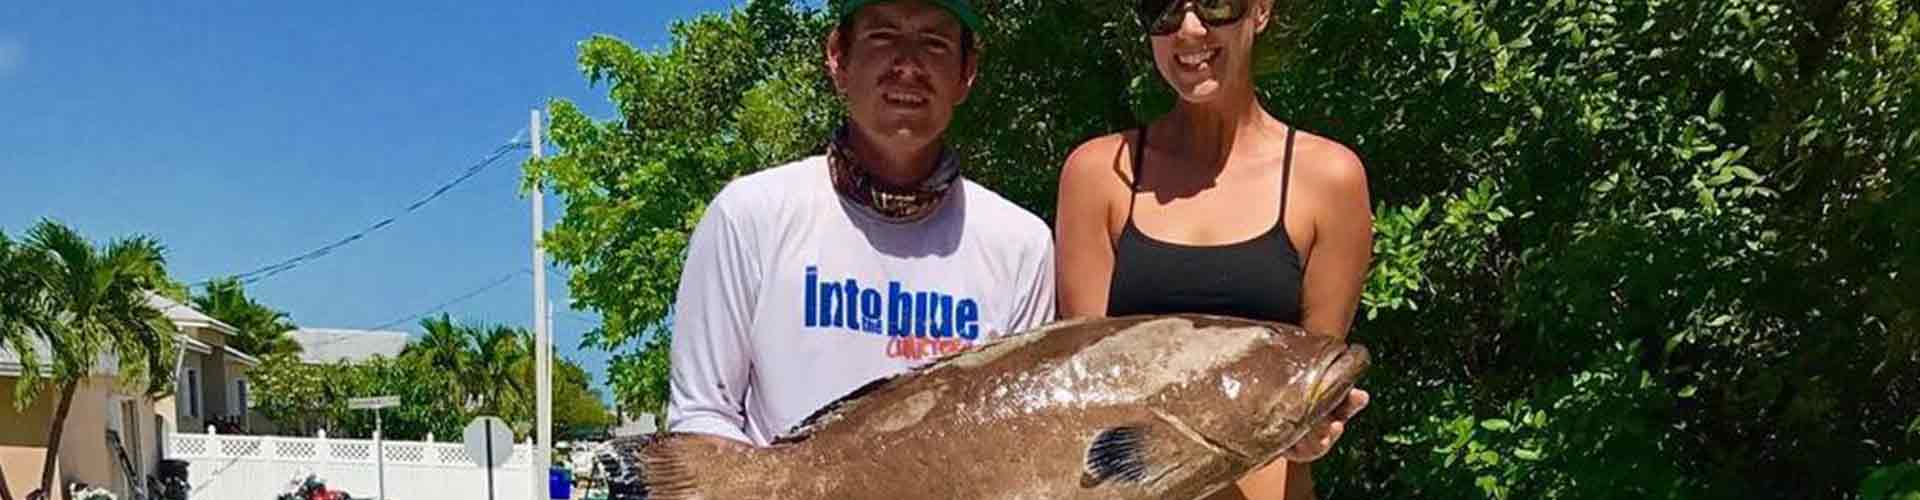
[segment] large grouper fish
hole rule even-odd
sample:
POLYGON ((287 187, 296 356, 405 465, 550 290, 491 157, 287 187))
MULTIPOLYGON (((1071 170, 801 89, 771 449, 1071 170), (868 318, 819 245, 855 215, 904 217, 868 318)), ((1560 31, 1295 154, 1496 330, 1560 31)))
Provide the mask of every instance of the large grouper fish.
POLYGON ((1228 485, 1255 468, 1269 463, 1329 417, 1370 362, 1366 348, 1288 325, 1213 316, 1171 315, 1064 321, 985 344, 865 386, 821 410, 767 448, 756 448, 722 438, 676 433, 661 436, 641 451, 650 499, 1200 499, 1228 485))

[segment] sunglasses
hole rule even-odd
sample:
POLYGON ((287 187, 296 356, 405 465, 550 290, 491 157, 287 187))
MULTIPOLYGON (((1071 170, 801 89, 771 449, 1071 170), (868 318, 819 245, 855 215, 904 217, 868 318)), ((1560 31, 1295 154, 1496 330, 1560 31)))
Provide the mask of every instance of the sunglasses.
POLYGON ((1158 36, 1169 35, 1179 30, 1187 11, 1193 11, 1203 23, 1210 27, 1217 27, 1236 23, 1244 17, 1248 10, 1248 0, 1140 0, 1136 8, 1136 14, 1141 24, 1151 35, 1158 36))

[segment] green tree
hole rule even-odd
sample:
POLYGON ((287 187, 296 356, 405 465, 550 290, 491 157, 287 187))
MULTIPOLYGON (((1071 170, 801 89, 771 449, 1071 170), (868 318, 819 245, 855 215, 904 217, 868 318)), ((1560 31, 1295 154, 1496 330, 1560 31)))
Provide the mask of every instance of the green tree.
POLYGON ((268 357, 249 374, 258 394, 251 403, 255 411, 277 424, 281 433, 307 436, 323 428, 336 437, 370 437, 375 429, 374 415, 370 411, 349 409, 348 400, 361 397, 398 396, 401 401, 399 406, 382 410, 382 423, 387 439, 422 440, 431 434, 442 441, 457 436, 471 415, 463 393, 447 392, 445 388, 459 380, 458 376, 441 370, 422 357, 376 358, 357 363, 308 364, 289 354, 268 357))
POLYGON ((524 329, 501 326, 487 327, 456 322, 443 313, 440 317, 421 320, 424 335, 403 349, 402 358, 417 359, 424 365, 433 367, 445 375, 436 381, 451 394, 457 394, 470 409, 485 414, 509 418, 527 406, 531 385, 516 375, 529 368, 532 360, 531 337, 524 329))
POLYGON ((534 358, 532 335, 522 329, 501 326, 483 327, 463 327, 469 339, 470 370, 463 378, 469 399, 476 402, 478 410, 483 414, 504 416, 509 413, 524 415, 531 408, 532 386, 530 379, 519 376, 532 366, 534 358))
POLYGON ((443 314, 439 318, 430 317, 421 320, 420 325, 424 333, 421 338, 408 343, 403 349, 402 356, 424 357, 429 364, 448 373, 465 374, 471 364, 469 350, 469 336, 462 327, 454 323, 449 315, 443 314))
POLYGON ((448 314, 424 319, 419 323, 424 335, 404 346, 400 358, 413 359, 419 364, 432 367, 445 376, 423 379, 421 382, 429 385, 439 393, 455 401, 462 411, 466 411, 472 400, 468 398, 470 389, 463 383, 472 372, 473 361, 467 328, 455 323, 448 314))
MULTIPOLYGON (((461 382, 457 375, 442 371, 420 359, 403 356, 399 358, 376 358, 354 367, 347 372, 346 385, 351 397, 398 396, 401 400, 400 406, 382 410, 386 435, 391 439, 422 440, 430 433, 438 440, 457 440, 468 420, 475 415, 462 392, 449 393, 440 389, 448 381, 461 382)), ((371 436, 375 428, 374 415, 369 410, 345 411, 336 417, 335 426, 343 436, 371 436)))
POLYGON ((665 409, 669 392, 669 359, 667 355, 670 338, 664 334, 650 335, 636 351, 618 353, 609 364, 608 382, 618 407, 630 413, 652 413, 655 417, 658 428, 665 428, 665 409))
POLYGON ((170 392, 173 361, 175 357, 174 327, 148 300, 152 289, 166 281, 163 250, 156 241, 143 237, 114 240, 99 248, 72 229, 52 221, 41 221, 28 231, 23 246, 11 250, 5 273, 21 289, 8 288, 11 313, 22 314, 0 322, 8 325, 7 343, 24 359, 45 355, 51 359, 25 361, 14 403, 19 410, 32 404, 44 385, 55 387, 58 399, 48 429, 47 451, 39 491, 55 492, 54 473, 67 423, 78 385, 93 375, 100 359, 108 354, 117 360, 119 381, 151 398, 170 392), (41 354, 28 347, 27 335, 35 337, 48 348, 41 354))
POLYGON ((589 373, 573 360, 556 357, 553 372, 553 405, 552 416, 556 435, 576 439, 593 439, 604 434, 610 427, 616 424, 613 413, 609 412, 602 393, 591 387, 592 381, 589 373))
POLYGON ((1885 467, 1875 468, 1862 483, 1860 498, 1864 500, 1920 500, 1920 462, 1910 462, 1885 467))
MULTIPOLYGON (((0 290, 6 291, 0 294, 0 351, 18 353, 23 363, 36 363, 26 371, 38 371, 37 361, 38 357, 33 347, 34 333, 44 328, 39 322, 48 316, 37 309, 41 287, 25 269, 18 245, 4 233, 0 231, 0 290)), ((13 500, 10 486, 6 483, 4 470, 0 470, 0 500, 13 500)), ((17 403, 25 398, 15 395, 9 395, 17 403)))
POLYGON ((1916 381, 1911 317, 1920 302, 1889 279, 1914 266, 1913 236, 1899 229, 1915 217, 1913 194, 1887 184, 1911 179, 1915 161, 1910 109, 1915 82, 1908 70, 1917 23, 1913 5, 1890 2, 1553 2, 1521 10, 1484 1, 1334 4, 1302 45, 1338 56, 1305 58, 1264 87, 1269 101, 1311 104, 1291 114, 1312 127, 1352 140, 1368 159, 1382 200, 1379 254, 1385 256, 1368 290, 1372 320, 1354 334, 1387 352, 1372 382, 1381 403, 1327 468, 1357 472, 1333 478, 1332 486, 1367 496, 1546 498, 1605 497, 1809 498, 1845 496, 1868 465, 1896 457, 1914 441, 1894 430, 1916 407, 1891 396, 1916 381), (1617 484, 1605 494, 1580 485, 1617 484))
POLYGON ((240 351, 256 356, 297 353, 302 349, 299 343, 286 334, 298 328, 286 314, 260 303, 247 296, 243 287, 238 280, 228 278, 214 281, 208 284, 204 294, 192 297, 192 301, 199 310, 220 321, 234 327, 240 333, 230 339, 230 344, 240 351))
MULTIPOLYGON (((564 437, 587 438, 600 435, 616 422, 608 410, 602 395, 591 387, 591 380, 586 370, 577 363, 556 353, 551 354, 552 366, 551 378, 552 419, 555 436, 564 437)), ((515 378, 525 389, 521 397, 503 417, 524 431, 532 429, 536 419, 533 392, 536 383, 534 359, 530 354, 515 366, 515 378)), ((531 338, 526 338, 525 348, 531 353, 531 338)))
MULTIPOLYGON (((600 394, 591 388, 591 381, 586 371, 577 363, 560 355, 557 351, 549 353, 552 364, 551 381, 552 424, 556 436, 589 436, 598 434, 613 423, 600 394)), ((536 361, 532 335, 521 329, 495 327, 494 331, 511 332, 511 337, 500 333, 502 342, 509 340, 518 341, 518 352, 512 354, 509 371, 502 374, 508 383, 502 386, 504 409, 498 414, 523 433, 530 432, 536 423, 535 388, 537 384, 536 361)))
POLYGON ((263 358, 261 364, 249 371, 249 381, 253 389, 249 403, 253 411, 275 424, 280 433, 307 436, 328 424, 338 408, 345 407, 343 385, 339 383, 344 373, 354 370, 353 366, 343 363, 332 365, 307 364, 296 356, 284 355, 274 355, 263 358))
MULTIPOLYGON (((397 359, 378 358, 355 364, 309 365, 289 355, 272 356, 251 373, 258 393, 253 407, 265 417, 280 424, 283 432, 309 434, 322 427, 340 436, 367 436, 374 430, 372 414, 349 410, 345 405, 350 398, 389 395, 400 396, 401 405, 384 413, 387 436, 397 439, 421 439, 430 433, 442 439, 457 435, 474 416, 493 415, 505 419, 523 436, 534 426, 532 337, 522 328, 465 324, 444 315, 421 321, 425 334, 408 344, 397 359)), ((554 422, 557 432, 588 436, 612 424, 599 394, 592 390, 586 371, 570 360, 555 356, 553 394, 554 422)))
MULTIPOLYGON (((1913 460, 1920 379, 1920 288, 1908 285, 1920 272, 1920 195, 1920 113, 1915 113, 1920 6, 1901 0, 1551 0, 1518 4, 1488 0, 1280 1, 1280 26, 1264 36, 1257 84, 1264 104, 1292 124, 1350 145, 1365 159, 1376 201, 1376 262, 1352 338, 1373 346, 1379 361, 1365 382, 1376 401, 1316 471, 1322 490, 1369 498, 1822 498, 1856 496, 1870 466, 1913 460)), ((657 412, 666 398, 666 330, 687 234, 710 197, 732 177, 817 152, 839 112, 818 66, 827 16, 780 0, 755 0, 733 10, 676 23, 671 47, 648 53, 603 35, 582 42, 578 61, 589 82, 606 87, 620 115, 596 121, 561 99, 549 104, 556 155, 526 164, 527 174, 566 198, 567 213, 543 239, 556 259, 571 266, 578 301, 607 320, 587 345, 618 352, 609 374, 616 398, 625 409, 657 412)), ((1123 3, 1074 0, 987 1, 983 72, 951 130, 970 176, 1038 214, 1050 215, 1058 164, 1079 140, 1142 124, 1172 102, 1123 3)))

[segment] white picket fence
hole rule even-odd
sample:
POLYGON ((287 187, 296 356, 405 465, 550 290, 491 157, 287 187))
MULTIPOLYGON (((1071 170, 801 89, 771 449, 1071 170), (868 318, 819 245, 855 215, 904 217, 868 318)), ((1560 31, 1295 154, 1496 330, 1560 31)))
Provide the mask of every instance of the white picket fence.
MULTIPOLYGON (((170 437, 169 457, 188 461, 193 500, 272 500, 289 489, 291 481, 312 473, 325 480, 329 488, 346 491, 356 498, 374 498, 377 491, 375 441, 355 439, 301 438, 176 433, 170 437)), ((383 446, 385 453, 385 489, 388 500, 488 499, 488 479, 486 471, 472 461, 461 443, 386 441, 383 446)), ((513 455, 494 470, 492 480, 496 500, 525 500, 533 496, 528 466, 531 444, 515 444, 513 455)))

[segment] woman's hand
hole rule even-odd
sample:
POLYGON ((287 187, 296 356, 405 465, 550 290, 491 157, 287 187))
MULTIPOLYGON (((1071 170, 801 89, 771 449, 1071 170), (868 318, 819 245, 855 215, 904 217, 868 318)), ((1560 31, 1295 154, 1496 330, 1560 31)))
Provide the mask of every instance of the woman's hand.
POLYGON ((1343 434, 1347 422, 1366 407, 1370 401, 1370 394, 1360 389, 1350 389, 1345 401, 1333 411, 1325 423, 1311 430, 1308 435, 1282 454, 1281 458, 1290 462, 1301 463, 1313 462, 1326 455, 1343 434))

